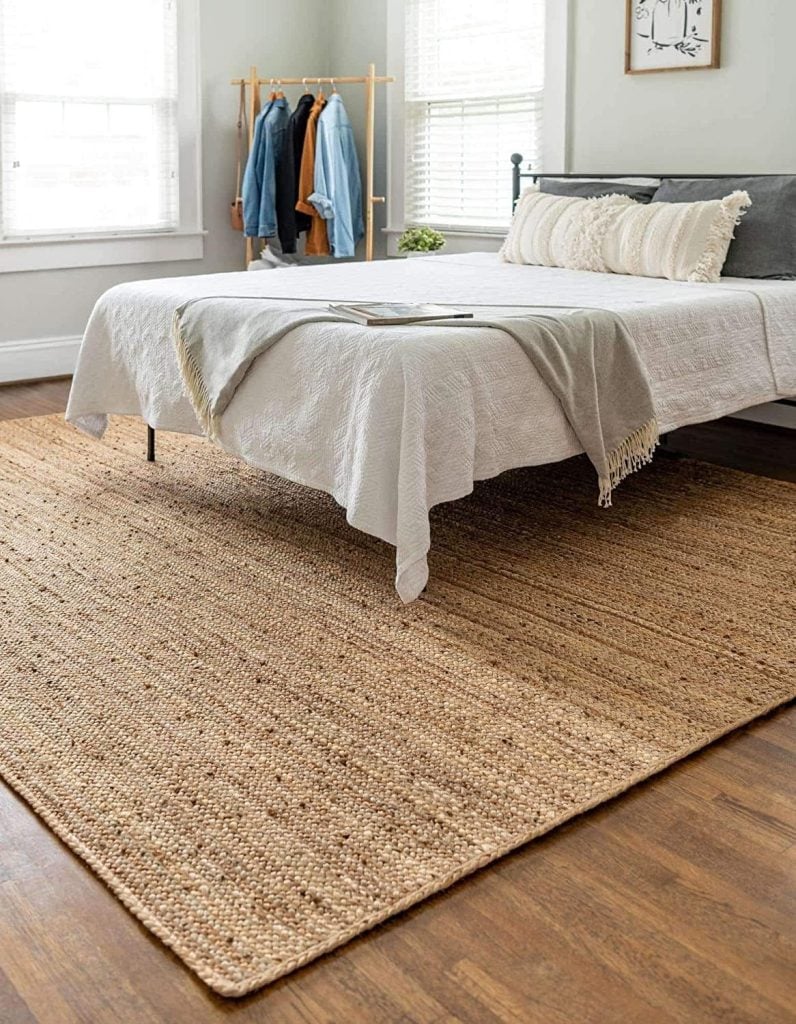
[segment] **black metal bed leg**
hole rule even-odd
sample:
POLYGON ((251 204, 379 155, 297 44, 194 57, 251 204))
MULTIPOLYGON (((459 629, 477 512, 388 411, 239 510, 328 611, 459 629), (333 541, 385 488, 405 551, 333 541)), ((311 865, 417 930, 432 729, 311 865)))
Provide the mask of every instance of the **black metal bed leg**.
POLYGON ((151 426, 147 425, 147 462, 155 462, 155 430, 151 426))

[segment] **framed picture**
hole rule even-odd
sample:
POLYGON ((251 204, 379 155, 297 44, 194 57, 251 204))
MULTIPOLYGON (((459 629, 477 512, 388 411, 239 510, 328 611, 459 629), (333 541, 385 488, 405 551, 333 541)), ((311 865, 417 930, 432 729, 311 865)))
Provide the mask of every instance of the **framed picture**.
POLYGON ((720 67, 721 0, 627 0, 626 24, 625 74, 641 74, 665 71, 716 68, 720 67))

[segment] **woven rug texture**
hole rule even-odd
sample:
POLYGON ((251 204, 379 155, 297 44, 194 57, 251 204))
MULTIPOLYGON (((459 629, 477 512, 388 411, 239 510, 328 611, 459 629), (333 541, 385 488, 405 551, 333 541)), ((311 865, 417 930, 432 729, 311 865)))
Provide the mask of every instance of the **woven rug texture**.
POLYGON ((200 439, 161 433, 157 464, 145 462, 142 423, 116 418, 103 443, 85 437, 54 416, 0 423, 0 774, 144 923, 216 992, 237 997, 274 980, 793 697, 796 686, 796 487, 694 462, 661 459, 623 484, 610 511, 596 508, 591 467, 583 460, 513 472, 478 485, 473 496, 434 510, 430 586, 420 601, 402 607, 393 590, 393 549, 348 527, 342 509, 327 495, 251 469, 200 439))

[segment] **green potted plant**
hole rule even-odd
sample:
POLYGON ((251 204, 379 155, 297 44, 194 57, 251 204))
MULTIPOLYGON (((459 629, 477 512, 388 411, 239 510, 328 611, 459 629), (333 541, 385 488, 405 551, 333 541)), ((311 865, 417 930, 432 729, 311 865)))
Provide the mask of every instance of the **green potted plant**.
POLYGON ((445 244, 445 236, 440 232, 430 227, 415 227, 405 230, 398 240, 398 252, 409 257, 418 256, 427 256, 440 250, 445 244))

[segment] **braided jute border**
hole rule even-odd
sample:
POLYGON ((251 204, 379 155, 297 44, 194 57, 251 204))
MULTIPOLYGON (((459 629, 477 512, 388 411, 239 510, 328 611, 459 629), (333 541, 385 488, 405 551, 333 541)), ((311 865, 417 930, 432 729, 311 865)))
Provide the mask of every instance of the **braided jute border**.
POLYGON ((756 709, 752 714, 701 736, 696 742, 662 761, 656 766, 633 775, 620 785, 604 791, 581 806, 564 814, 536 830, 519 833, 501 845, 432 880, 388 907, 364 917, 305 950, 302 954, 281 962, 271 969, 241 981, 233 981, 223 975, 204 969, 184 944, 174 938, 170 932, 86 845, 72 834, 29 785, 15 778, 13 773, 0 763, 0 774, 62 841, 91 868, 130 911, 213 990, 225 997, 241 997, 275 981, 348 942, 352 939, 522 846, 641 783, 734 731, 796 700, 796 686, 792 693, 756 709))

